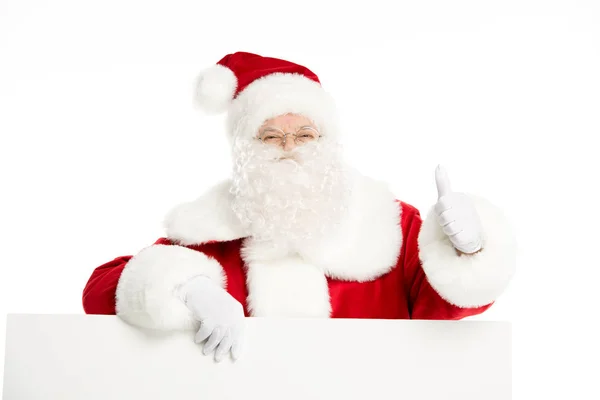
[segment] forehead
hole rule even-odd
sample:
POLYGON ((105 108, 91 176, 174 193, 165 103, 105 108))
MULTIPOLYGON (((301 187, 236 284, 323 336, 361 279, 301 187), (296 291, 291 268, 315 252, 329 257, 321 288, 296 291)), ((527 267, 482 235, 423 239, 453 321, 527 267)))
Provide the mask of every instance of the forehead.
POLYGON ((312 126, 314 125, 310 119, 304 116, 296 114, 285 114, 269 119, 264 122, 263 126, 270 126, 286 128, 287 127, 291 127, 296 128, 302 126, 312 126))

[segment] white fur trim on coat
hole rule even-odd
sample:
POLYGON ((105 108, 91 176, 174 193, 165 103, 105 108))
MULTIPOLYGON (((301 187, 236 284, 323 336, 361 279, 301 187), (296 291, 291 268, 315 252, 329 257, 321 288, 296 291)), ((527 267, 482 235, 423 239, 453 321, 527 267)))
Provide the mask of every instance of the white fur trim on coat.
POLYGON ((231 207, 232 196, 229 192, 231 181, 227 180, 218 184, 194 201, 183 203, 169 212, 164 222, 166 233, 169 238, 183 245, 190 245, 199 244, 209 241, 227 241, 242 238, 245 234, 238 220, 231 207))
POLYGON ((516 261, 516 244, 511 227, 501 210, 484 199, 470 194, 483 225, 483 243, 481 252, 470 255, 458 255, 448 237, 443 232, 437 221, 433 208, 430 211, 421 228, 418 239, 423 269, 431 286, 448 302, 460 307, 476 307, 491 304, 501 295, 508 285, 515 271, 516 261))
POLYGON ((118 282, 116 293, 116 314, 125 321, 133 325, 145 328, 161 330, 185 330, 197 327, 197 323, 186 305, 176 294, 177 287, 196 275, 203 275, 209 277, 218 284, 225 288, 225 277, 221 265, 215 260, 198 251, 175 245, 153 245, 142 250, 127 263, 118 282))
POLYGON ((401 249, 403 238, 400 222, 401 218, 401 208, 395 197, 384 182, 367 177, 355 172, 353 192, 348 217, 337 233, 321 240, 319 244, 303 250, 302 254, 308 262, 321 266, 327 276, 336 279, 352 281, 369 281, 383 275, 396 266, 401 249))
POLYGON ((308 264, 300 256, 292 256, 270 260, 262 260, 262 254, 257 254, 256 249, 261 246, 253 246, 252 239, 248 239, 242 251, 242 256, 247 267, 246 275, 248 291, 247 303, 250 314, 255 317, 329 317, 331 309, 327 279, 323 271, 314 265, 308 264))
MULTIPOLYGON (((401 213, 400 206, 386 184, 352 171, 353 191, 348 218, 336 235, 331 235, 317 245, 302 250, 302 256, 306 262, 319 267, 328 277, 351 281, 366 281, 374 279, 386 273, 395 266, 402 246, 402 232, 400 224, 401 213)), ((191 245, 205 243, 211 241, 227 241, 246 237, 243 229, 231 208, 231 195, 229 189, 231 182, 227 180, 212 188, 198 199, 175 208, 166 219, 167 237, 183 245, 191 245)), ((271 258, 267 253, 273 253, 273 248, 254 249, 256 256, 264 260, 271 258)))
POLYGON ((339 129, 338 113, 332 96, 323 89, 320 84, 300 74, 280 73, 274 73, 258 79, 249 84, 232 102, 228 112, 227 123, 228 133, 234 137, 252 138, 256 135, 260 126, 268 119, 287 113, 301 114, 310 119, 315 123, 322 134, 334 137, 338 135, 339 129))

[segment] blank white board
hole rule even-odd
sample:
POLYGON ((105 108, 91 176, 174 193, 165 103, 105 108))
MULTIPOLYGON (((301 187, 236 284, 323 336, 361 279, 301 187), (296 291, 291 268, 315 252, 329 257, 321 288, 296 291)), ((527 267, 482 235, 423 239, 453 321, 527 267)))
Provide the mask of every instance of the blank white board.
POLYGON ((248 318, 243 355, 236 363, 229 359, 219 363, 202 354, 202 347, 193 342, 193 332, 181 332, 164 335, 157 335, 126 324, 116 316, 8 314, 7 325, 3 400, 59 399, 63 400, 174 399, 325 399, 496 400, 511 400, 511 326, 509 322, 453 321, 307 319, 270 319, 248 318))

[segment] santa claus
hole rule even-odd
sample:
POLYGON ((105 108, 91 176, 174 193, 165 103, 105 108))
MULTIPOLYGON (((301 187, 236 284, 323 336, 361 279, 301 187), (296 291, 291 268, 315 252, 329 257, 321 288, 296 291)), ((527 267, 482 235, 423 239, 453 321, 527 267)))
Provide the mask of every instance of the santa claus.
POLYGON ((485 312, 503 292, 514 274, 516 259, 513 232, 501 210, 481 197, 452 191, 446 172, 440 167, 434 172, 439 198, 422 221, 419 210, 395 197, 384 183, 363 175, 345 163, 340 147, 341 137, 334 103, 315 74, 306 67, 284 60, 242 52, 227 55, 200 75, 197 90, 199 107, 212 113, 227 112, 227 129, 234 159, 231 178, 210 189, 195 200, 175 207, 165 218, 165 236, 133 255, 122 256, 95 268, 83 292, 83 307, 87 314, 114 314, 136 327, 163 330, 194 330, 196 343, 203 343, 204 354, 213 354, 218 362, 230 353, 234 359, 240 356, 245 317, 299 317, 455 320, 485 312))

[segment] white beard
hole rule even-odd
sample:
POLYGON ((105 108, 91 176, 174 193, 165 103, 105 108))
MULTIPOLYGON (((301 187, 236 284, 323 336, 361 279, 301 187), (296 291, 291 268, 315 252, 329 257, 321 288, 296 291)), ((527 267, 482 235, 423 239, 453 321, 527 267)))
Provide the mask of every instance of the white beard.
POLYGON ((234 199, 232 204, 233 210, 253 240, 287 252, 300 252, 308 246, 312 246, 324 237, 338 229, 347 212, 350 196, 350 186, 346 167, 343 162, 339 144, 328 142, 323 138, 318 141, 312 142, 296 148, 290 152, 285 152, 280 148, 263 144, 256 140, 236 140, 233 151, 234 164, 232 192, 234 199), (283 156, 293 157, 290 159, 279 159, 283 156))

